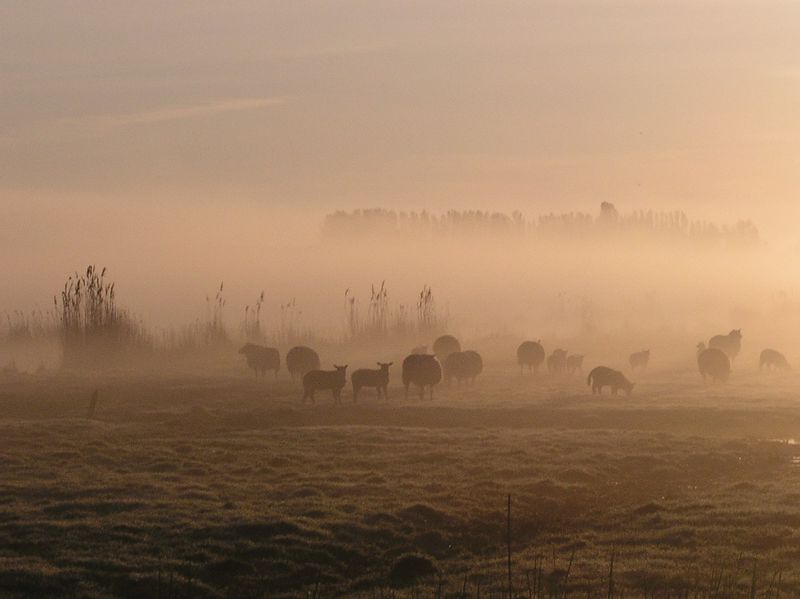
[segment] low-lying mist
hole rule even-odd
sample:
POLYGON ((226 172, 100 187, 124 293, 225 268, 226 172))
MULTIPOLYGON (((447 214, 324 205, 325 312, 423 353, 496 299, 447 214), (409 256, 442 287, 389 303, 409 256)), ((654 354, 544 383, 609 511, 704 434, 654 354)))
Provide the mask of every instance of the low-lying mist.
POLYGON ((574 349, 615 355, 652 346, 677 361, 692 358, 693 345, 713 334, 742 327, 746 339, 744 356, 776 345, 789 355, 800 352, 792 332, 800 323, 800 299, 793 257, 759 236, 750 223, 694 223, 681 213, 614 213, 546 215, 533 220, 521 214, 460 213, 440 214, 349 213, 327 218, 304 209, 260 219, 198 207, 193 211, 130 205, 115 213, 99 209, 34 236, 30 250, 22 250, 19 238, 5 254, 4 266, 15 284, 5 287, 0 306, 7 314, 7 328, 33 311, 57 324, 53 301, 70 275, 92 263, 108 269, 107 279, 115 283, 117 301, 160 340, 190 324, 218 318, 232 340, 247 337, 244 324, 258 306, 259 328, 267 342, 290 343, 287 327, 311 341, 342 342, 375 317, 374 292, 384 286, 381 307, 386 337, 402 330, 404 342, 428 342, 431 334, 418 327, 420 293, 429 287, 438 327, 472 340, 498 337, 543 339, 550 345, 572 342, 574 349))

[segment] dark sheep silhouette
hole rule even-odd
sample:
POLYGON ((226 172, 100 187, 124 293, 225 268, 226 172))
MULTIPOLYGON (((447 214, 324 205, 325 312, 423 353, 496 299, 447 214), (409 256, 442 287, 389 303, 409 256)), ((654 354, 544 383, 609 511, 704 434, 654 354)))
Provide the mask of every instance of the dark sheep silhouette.
POLYGON ((461 351, 461 346, 459 341, 451 335, 443 335, 436 339, 433 345, 433 352, 442 364, 449 354, 461 351))
POLYGON ((336 403, 341 403, 341 392, 346 384, 346 373, 347 365, 341 366, 334 365, 335 370, 331 371, 317 370, 312 370, 306 373, 303 377, 303 389, 304 387, 303 401, 310 399, 313 403, 315 400, 315 392, 319 390, 331 390, 336 403))
POLYGON ((759 369, 760 371, 764 369, 771 370, 775 369, 780 370, 791 370, 791 367, 783 354, 773 349, 765 349, 760 353, 759 369))
POLYGON ((724 382, 728 380, 731 370, 731 365, 729 357, 721 349, 715 348, 706 348, 705 344, 701 342, 697 347, 697 358, 698 368, 705 385, 707 377, 711 377, 712 382, 724 382))
POLYGON ((629 361, 631 368, 634 372, 638 370, 645 371, 649 363, 650 353, 650 349, 632 353, 629 358, 629 361))
POLYGON ((277 349, 254 344, 250 343, 246 343, 239 351, 239 353, 245 355, 248 367, 254 370, 257 380, 260 372, 263 378, 268 370, 273 370, 276 378, 280 367, 280 354, 277 349))
POLYGON ((445 381, 450 384, 451 379, 455 378, 457 382, 466 381, 474 383, 476 377, 482 372, 483 366, 483 362, 481 357, 477 352, 470 350, 451 353, 445 360, 443 369, 445 381))
POLYGON ((517 350, 517 361, 520 367, 521 375, 526 365, 531 373, 537 374, 540 366, 545 360, 545 351, 540 341, 525 341, 521 343, 517 350))
POLYGON ((308 372, 312 370, 319 369, 321 364, 319 356, 315 350, 305 346, 296 346, 289 350, 286 356, 286 365, 294 382, 296 376, 302 377, 308 372))
POLYGON ((430 399, 433 400, 433 387, 441 381, 442 377, 442 369, 440 364, 435 355, 419 354, 411 354, 404 359, 402 367, 402 381, 405 388, 405 398, 408 399, 409 391, 409 386, 413 384, 419 387, 420 399, 424 399, 424 390, 426 386, 430 388, 430 399))
POLYGON ((566 368, 567 354, 567 350, 555 349, 547 359, 547 364, 548 372, 552 374, 562 373, 566 368))
POLYGON ((591 386, 593 394, 602 394, 602 389, 607 386, 611 388, 612 394, 616 395, 618 390, 621 389, 625 391, 627 395, 631 394, 634 384, 626 378, 622 372, 603 366, 598 366, 589 373, 587 380, 587 385, 591 386))
POLYGON ((387 363, 377 362, 379 369, 359 369, 354 371, 351 375, 351 381, 353 388, 353 401, 357 401, 358 395, 362 387, 376 388, 377 396, 380 400, 382 393, 384 399, 388 399, 387 391, 389 380, 389 368, 393 363, 391 362, 387 363))
POLYGON ((734 362, 741 349, 741 344, 742 336, 741 329, 736 329, 731 331, 726 335, 716 335, 710 339, 708 347, 714 349, 718 349, 722 351, 727 355, 731 362, 734 362))
POLYGON ((566 359, 565 367, 567 372, 571 375, 577 371, 583 373, 582 367, 584 356, 579 354, 575 354, 573 355, 569 355, 566 359))

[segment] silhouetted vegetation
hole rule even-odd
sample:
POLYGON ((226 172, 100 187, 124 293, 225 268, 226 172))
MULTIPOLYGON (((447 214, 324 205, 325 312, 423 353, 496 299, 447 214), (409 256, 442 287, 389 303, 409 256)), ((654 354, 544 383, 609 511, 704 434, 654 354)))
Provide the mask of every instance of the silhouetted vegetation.
POLYGON ((114 365, 135 354, 151 350, 153 346, 152 340, 143 323, 117 304, 115 283, 106 281, 106 269, 99 270, 91 264, 83 275, 76 273, 68 278, 59 297, 54 297, 54 304, 60 317, 59 329, 63 352, 63 364, 68 367, 93 367, 114 365))
POLYGON ((389 295, 386 281, 382 281, 379 287, 371 286, 365 319, 361 315, 361 305, 357 297, 349 287, 345 292, 344 297, 346 339, 353 341, 385 340, 391 338, 407 340, 434 334, 446 323, 446 317, 438 311, 432 289, 426 284, 419 293, 416 303, 415 320, 407 304, 399 303, 392 309, 389 303, 389 295))
POLYGON ((732 225, 722 225, 702 220, 690 220, 683 211, 634 211, 621 215, 612 204, 604 202, 597 217, 582 212, 550 213, 527 219, 518 211, 510 214, 478 210, 460 211, 452 210, 440 215, 427 212, 402 211, 371 209, 335 212, 326 216, 323 227, 324 238, 333 239, 348 239, 369 236, 391 239, 413 238, 431 240, 474 236, 524 238, 566 237, 572 239, 592 239, 610 236, 617 238, 631 236, 650 240, 690 241, 705 245, 720 245, 728 247, 752 247, 760 243, 758 230, 750 220, 741 220, 732 225))

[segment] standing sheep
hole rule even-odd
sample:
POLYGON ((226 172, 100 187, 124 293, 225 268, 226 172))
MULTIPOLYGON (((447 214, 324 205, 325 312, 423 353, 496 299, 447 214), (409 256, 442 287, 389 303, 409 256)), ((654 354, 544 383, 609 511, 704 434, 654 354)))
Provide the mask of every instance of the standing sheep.
POLYGON ((341 403, 341 392, 346 384, 346 373, 347 365, 341 366, 334 365, 335 370, 331 371, 317 370, 312 370, 306 373, 303 377, 303 385, 304 389, 303 400, 310 399, 313 403, 315 400, 314 395, 317 390, 331 390, 336 403, 341 403))
POLYGON ((264 379, 267 370, 273 370, 276 378, 280 367, 280 354, 277 349, 254 344, 250 343, 246 343, 239 351, 239 353, 245 355, 248 367, 254 370, 257 380, 260 372, 264 379))
POLYGON ((568 374, 572 374, 577 371, 583 374, 582 367, 584 356, 579 354, 575 354, 567 356, 565 366, 568 374))
POLYGON ((526 365, 531 373, 538 374, 539 367, 545 360, 545 351, 540 341, 525 341, 521 343, 517 350, 517 361, 520 367, 521 375, 526 365))
POLYGON ((296 376, 303 377, 307 372, 320 368, 320 358, 316 351, 306 346, 296 346, 289 350, 286 357, 286 365, 294 382, 296 376))
POLYGON ((451 353, 445 360, 443 369, 446 382, 449 384, 452 378, 455 378, 459 383, 464 380, 474 383, 476 377, 482 372, 483 364, 481 356, 476 352, 468 349, 467 351, 451 353))
POLYGON ((360 389, 364 387, 371 387, 376 389, 377 396, 380 400, 382 393, 384 399, 388 399, 387 391, 389 380, 389 368, 393 363, 384 363, 378 362, 379 369, 359 369, 354 371, 351 375, 351 381, 353 388, 353 398, 354 402, 357 400, 360 389))
POLYGON ((591 371, 587 379, 587 384, 591 386, 593 394, 602 394, 602 389, 606 386, 610 387, 613 395, 616 395, 618 390, 623 389, 629 397, 633 389, 634 384, 626 378, 622 372, 603 366, 598 366, 591 371))
POLYGON ((557 349, 552 352, 552 353, 547 359, 547 364, 548 372, 552 374, 562 373, 565 370, 567 357, 567 350, 557 349))
POLYGON ((775 369, 789 371, 791 367, 783 354, 773 349, 765 349, 760 353, 759 370, 760 371, 764 369, 771 370, 775 369))
POLYGON ((707 376, 711 376, 712 382, 724 382, 728 380, 731 370, 731 365, 729 357, 721 350, 717 348, 706 348, 705 344, 701 342, 697 347, 697 358, 698 368, 705 385, 707 376))
POLYGON ((449 354, 461 351, 461 346, 459 341, 454 337, 450 335, 443 335, 436 339, 433 345, 433 352, 441 363, 443 363, 449 354))
POLYGON ((402 367, 402 381, 405 388, 405 399, 408 400, 409 390, 409 386, 413 384, 419 387, 420 395, 420 399, 424 399, 424 390, 426 386, 430 387, 430 399, 433 400, 433 387, 441 381, 442 375, 441 365, 434 355, 420 354, 412 354, 405 358, 402 367))
POLYGON ((727 335, 717 335, 711 338, 708 347, 711 349, 718 349, 725 353, 731 362, 734 362, 741 349, 741 344, 742 336, 741 329, 731 330, 727 335))

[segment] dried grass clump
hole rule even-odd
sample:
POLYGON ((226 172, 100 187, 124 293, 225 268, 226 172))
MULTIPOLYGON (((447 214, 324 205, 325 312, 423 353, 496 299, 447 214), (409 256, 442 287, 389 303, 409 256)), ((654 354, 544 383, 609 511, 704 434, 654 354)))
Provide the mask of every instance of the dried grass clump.
POLYGON ((151 337, 141 320, 137 319, 126 309, 119 307, 116 300, 115 284, 105 280, 106 269, 99 270, 91 264, 83 275, 76 273, 68 278, 59 297, 54 297, 54 306, 59 318, 59 329, 63 352, 63 362, 66 367, 106 366, 119 362, 133 354, 152 350, 153 345, 151 337))
POLYGON ((263 290, 253 306, 247 305, 245 308, 244 319, 242 325, 242 330, 243 336, 247 341, 256 342, 263 341, 266 337, 264 329, 262 327, 261 319, 262 305, 266 296, 263 290))

